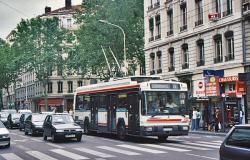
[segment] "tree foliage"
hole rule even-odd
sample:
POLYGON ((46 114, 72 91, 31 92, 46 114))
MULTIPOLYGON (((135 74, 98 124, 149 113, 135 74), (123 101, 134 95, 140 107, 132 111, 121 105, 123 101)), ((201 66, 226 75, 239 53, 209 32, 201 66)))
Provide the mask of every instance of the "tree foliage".
POLYGON ((122 27, 125 33, 126 37, 126 46, 127 58, 130 64, 132 70, 134 70, 137 64, 144 66, 144 59, 143 48, 144 42, 143 35, 144 37, 143 28, 143 0, 105 0, 99 1, 89 0, 84 2, 84 12, 79 14, 76 16, 78 23, 82 24, 80 28, 76 33, 77 40, 79 42, 70 56, 70 66, 76 69, 81 69, 83 75, 88 76, 95 74, 99 77, 105 79, 111 76, 119 74, 119 71, 109 48, 113 51, 118 60, 121 65, 124 59, 123 44, 124 44, 122 31, 118 28, 108 24, 104 23, 100 23, 99 19, 100 20, 105 20, 111 23, 122 27), (108 69, 101 46, 103 46, 105 52, 107 56, 109 62, 112 69, 112 73, 107 72, 108 69))

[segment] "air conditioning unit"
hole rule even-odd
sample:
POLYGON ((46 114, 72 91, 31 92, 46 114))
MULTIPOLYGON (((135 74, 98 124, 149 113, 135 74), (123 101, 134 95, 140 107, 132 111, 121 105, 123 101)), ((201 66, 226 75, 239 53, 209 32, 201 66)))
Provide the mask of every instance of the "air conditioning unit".
POLYGON ((218 21, 220 17, 220 14, 218 13, 209 13, 208 16, 209 20, 212 21, 218 21))

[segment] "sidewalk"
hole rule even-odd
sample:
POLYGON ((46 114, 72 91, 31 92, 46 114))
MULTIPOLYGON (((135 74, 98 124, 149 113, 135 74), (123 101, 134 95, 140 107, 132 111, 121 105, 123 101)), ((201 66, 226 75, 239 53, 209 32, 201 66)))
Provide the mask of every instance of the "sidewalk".
POLYGON ((191 131, 190 129, 189 134, 198 134, 207 135, 220 136, 225 137, 227 133, 228 132, 219 132, 205 131, 201 130, 195 131, 191 131))

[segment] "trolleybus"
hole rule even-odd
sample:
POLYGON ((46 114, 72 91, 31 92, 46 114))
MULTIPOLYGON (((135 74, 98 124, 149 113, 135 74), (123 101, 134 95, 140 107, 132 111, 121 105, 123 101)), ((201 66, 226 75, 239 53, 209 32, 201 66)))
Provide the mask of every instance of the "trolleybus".
POLYGON ((174 136, 187 135, 189 128, 189 119, 184 116, 187 109, 186 103, 187 93, 187 85, 182 82, 161 80, 160 77, 148 77, 132 77, 125 79, 78 87, 74 94, 74 118, 77 119, 83 123, 84 132, 87 134, 91 132, 106 133, 115 133, 121 139, 125 139, 126 135, 145 136, 157 136, 161 140, 166 140, 168 136, 174 136))

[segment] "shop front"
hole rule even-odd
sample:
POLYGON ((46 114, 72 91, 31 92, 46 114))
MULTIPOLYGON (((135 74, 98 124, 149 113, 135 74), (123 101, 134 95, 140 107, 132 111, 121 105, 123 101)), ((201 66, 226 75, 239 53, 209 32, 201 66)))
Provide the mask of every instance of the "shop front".
POLYGON ((40 113, 41 112, 53 111, 58 112, 60 113, 64 111, 63 108, 64 110, 64 99, 58 98, 48 98, 47 101, 48 106, 48 110, 46 110, 45 103, 46 103, 44 99, 41 99, 38 103, 40 113))

